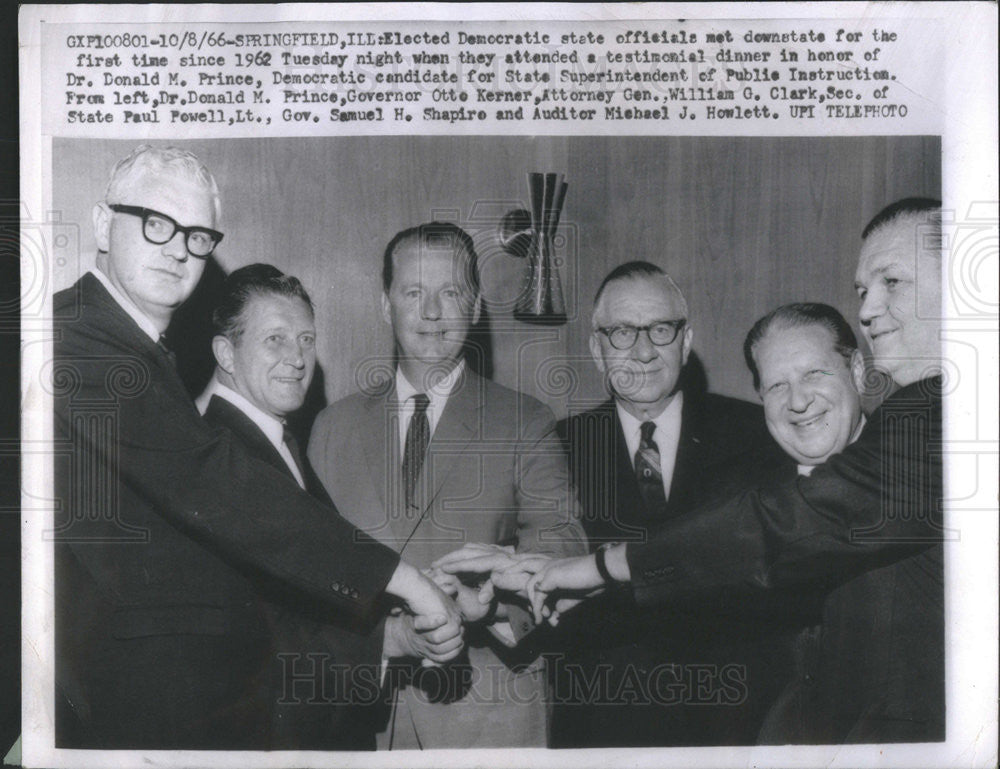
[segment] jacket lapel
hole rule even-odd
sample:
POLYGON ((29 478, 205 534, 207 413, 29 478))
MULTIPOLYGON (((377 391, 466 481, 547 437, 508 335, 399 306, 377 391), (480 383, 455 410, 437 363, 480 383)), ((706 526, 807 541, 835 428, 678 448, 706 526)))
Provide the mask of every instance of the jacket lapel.
POLYGON ((227 427, 243 441, 253 453, 290 477, 294 478, 285 461, 255 423, 238 408, 223 398, 213 395, 206 410, 205 419, 211 423, 227 427))

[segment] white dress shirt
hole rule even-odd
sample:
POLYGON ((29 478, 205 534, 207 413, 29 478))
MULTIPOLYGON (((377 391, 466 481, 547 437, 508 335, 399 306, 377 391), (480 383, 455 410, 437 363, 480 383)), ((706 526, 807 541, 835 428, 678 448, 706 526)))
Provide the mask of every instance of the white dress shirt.
POLYGON ((300 471, 284 441, 284 423, 278 418, 260 409, 239 393, 219 381, 213 376, 205 390, 194 401, 200 413, 205 414, 212 396, 216 395, 224 399, 237 408, 257 425, 285 462, 300 487, 305 489, 305 483, 300 471))
MULTIPOLYGON (((669 499, 674 468, 680 436, 683 399, 683 393, 678 391, 668 405, 656 418, 651 420, 656 426, 651 439, 657 444, 660 457, 660 466, 664 489, 665 499, 669 499)), ((634 459, 641 441, 641 426, 643 422, 624 409, 620 402, 615 402, 629 454, 630 462, 634 465, 634 459)))
POLYGON ((108 291, 111 296, 129 316, 154 342, 158 342, 161 334, 155 323, 145 315, 126 295, 122 293, 100 269, 96 267, 88 271, 97 278, 108 291))
MULTIPOLYGON (((428 397, 429 403, 426 413, 429 426, 429 436, 433 436, 437 424, 452 392, 463 374, 465 363, 463 359, 446 376, 425 393, 428 397)), ((395 380, 397 399, 400 405, 399 420, 399 441, 400 457, 404 455, 407 430, 415 410, 414 396, 421 392, 414 387, 397 366, 395 380)))

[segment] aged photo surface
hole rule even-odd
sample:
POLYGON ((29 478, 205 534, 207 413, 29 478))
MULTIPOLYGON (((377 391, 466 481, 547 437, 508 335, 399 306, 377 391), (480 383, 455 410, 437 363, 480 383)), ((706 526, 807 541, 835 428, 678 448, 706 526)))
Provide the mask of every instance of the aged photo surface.
POLYGON ((223 18, 172 6, 163 18, 130 13, 104 25, 36 7, 21 23, 31 66, 21 81, 43 95, 21 124, 30 221, 20 225, 45 276, 44 289, 23 298, 26 638, 40 652, 25 664, 23 765, 84 766, 157 760, 167 765, 598 765, 619 756, 638 765, 830 764, 982 765, 991 748, 969 744, 976 729, 995 736, 995 697, 972 695, 977 677, 995 691, 995 605, 969 596, 970 584, 995 572, 995 410, 986 395, 995 379, 995 325, 995 201, 978 195, 990 168, 956 168, 954 150, 995 158, 996 146, 954 125, 955 74, 951 27, 933 37, 942 10, 866 18, 863 6, 757 12, 729 3, 700 16, 687 7, 649 6, 630 19, 603 5, 589 21, 560 5, 518 24, 479 5, 465 22, 448 6, 400 6, 385 21, 371 9, 317 6, 313 24, 264 6, 223 18))

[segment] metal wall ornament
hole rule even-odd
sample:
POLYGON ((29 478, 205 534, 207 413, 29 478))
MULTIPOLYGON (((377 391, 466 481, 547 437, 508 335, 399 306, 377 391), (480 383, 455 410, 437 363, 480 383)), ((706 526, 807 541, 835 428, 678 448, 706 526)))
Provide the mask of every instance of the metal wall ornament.
POLYGON ((527 176, 531 209, 508 212, 501 221, 499 236, 501 245, 508 254, 530 260, 524 286, 516 302, 513 313, 515 318, 526 323, 553 326, 565 324, 567 317, 562 288, 553 252, 553 244, 568 186, 562 174, 530 172, 527 176))

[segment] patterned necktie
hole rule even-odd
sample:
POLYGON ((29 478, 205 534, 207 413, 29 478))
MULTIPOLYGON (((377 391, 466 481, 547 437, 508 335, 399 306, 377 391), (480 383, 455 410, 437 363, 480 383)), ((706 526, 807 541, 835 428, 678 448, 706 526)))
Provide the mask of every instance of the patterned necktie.
POLYGON ((306 483, 308 476, 306 470, 304 461, 296 438, 287 425, 283 425, 283 441, 290 453, 302 479, 306 483))
POLYGON ((424 394, 418 394, 412 397, 416 406, 407 430, 402 468, 407 508, 413 507, 413 495, 422 466, 430 437, 430 428, 426 413, 429 403, 429 397, 424 394))
POLYGON ((172 366, 175 368, 177 364, 176 353, 168 346, 165 335, 160 335, 156 343, 159 348, 167 357, 172 366))
POLYGON ((639 446, 634 459, 634 465, 641 495, 648 511, 655 511, 666 506, 666 499, 663 484, 659 449, 652 436, 657 426, 652 422, 648 421, 641 424, 641 437, 639 446))

